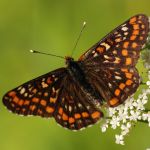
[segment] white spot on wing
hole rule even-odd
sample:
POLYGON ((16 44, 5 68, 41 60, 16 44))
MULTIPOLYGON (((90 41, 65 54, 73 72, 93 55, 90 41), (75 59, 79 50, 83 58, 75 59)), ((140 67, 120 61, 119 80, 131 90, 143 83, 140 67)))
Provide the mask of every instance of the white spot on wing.
POLYGON ((81 103, 78 103, 78 107, 82 108, 82 107, 81 103))
POLYGON ((23 94, 25 92, 25 88, 23 88, 20 90, 20 94, 23 94))
POLYGON ((127 31, 128 29, 126 26, 122 28, 123 31, 127 31))
POLYGON ((110 45, 106 43, 101 43, 101 45, 106 47, 106 49, 107 51, 110 47, 110 45))
POLYGON ((49 87, 47 86, 49 85, 44 82, 41 83, 43 88, 49 87))
POLYGON ((72 110, 72 106, 69 105, 69 112, 73 111, 72 110))
POLYGON ((111 89, 112 85, 111 82, 110 84, 109 82, 108 85, 111 89))
POLYGON ((115 76, 115 79, 119 80, 123 79, 119 76, 115 76))
POLYGON ((128 32, 125 32, 124 35, 128 35, 128 32))
POLYGON ((110 57, 106 55, 104 55, 105 60, 106 59, 109 59, 110 57))
POLYGON ((126 25, 127 24, 123 24, 122 27, 125 27, 126 25))
POLYGON ((24 97, 27 97, 28 95, 28 93, 26 93, 25 92, 24 97))
POLYGON ((96 53, 92 56, 95 57, 99 55, 96 53))

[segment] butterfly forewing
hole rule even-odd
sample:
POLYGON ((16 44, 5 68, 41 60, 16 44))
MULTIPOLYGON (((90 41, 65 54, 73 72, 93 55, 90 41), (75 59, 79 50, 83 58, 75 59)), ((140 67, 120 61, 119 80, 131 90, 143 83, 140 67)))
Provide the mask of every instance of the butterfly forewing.
POLYGON ((128 20, 119 26, 107 35, 100 41, 93 46, 82 55, 79 59, 79 61, 85 61, 91 63, 93 62, 89 61, 93 59, 99 57, 99 63, 102 62, 107 66, 112 65, 120 65, 135 65, 136 62, 139 57, 139 51, 143 46, 146 42, 149 31, 149 20, 147 16, 140 14, 142 15, 137 15, 132 17, 128 20), (133 58, 131 62, 128 58, 133 58))
POLYGON ((140 83, 140 79, 137 71, 135 67, 136 64, 140 55, 140 51, 146 42, 148 36, 149 30, 149 20, 147 16, 141 14, 134 16, 125 22, 115 29, 105 37, 101 41, 96 44, 80 57, 79 61, 84 62, 87 77, 91 84, 93 84, 110 106, 116 106, 122 103, 126 100, 128 96, 132 95, 137 89, 140 83))
POLYGON ((62 87, 63 79, 66 74, 66 70, 65 68, 61 68, 54 71, 41 76, 26 83, 8 92, 3 98, 3 102, 6 107, 13 112, 18 114, 27 115, 36 115, 44 117, 51 117, 53 114, 55 110, 55 108, 58 102, 58 97, 61 91, 62 87))

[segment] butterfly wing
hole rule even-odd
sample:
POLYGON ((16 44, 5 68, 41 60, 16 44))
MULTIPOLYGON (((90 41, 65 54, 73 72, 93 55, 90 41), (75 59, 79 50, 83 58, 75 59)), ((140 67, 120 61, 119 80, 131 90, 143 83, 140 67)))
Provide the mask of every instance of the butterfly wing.
POLYGON ((123 23, 108 34, 84 53, 79 59, 79 61, 92 63, 91 62, 91 60, 95 59, 98 57, 102 58, 98 61, 103 61, 108 59, 109 58, 105 58, 110 55, 112 60, 108 62, 109 65, 109 63, 117 65, 117 63, 113 62, 112 61, 118 61, 120 62, 119 65, 121 64, 125 64, 124 59, 122 60, 121 61, 115 58, 116 57, 119 55, 121 56, 125 56, 125 59, 127 56, 131 56, 134 58, 132 64, 135 65, 137 61, 137 58, 139 58, 139 51, 143 46, 146 42, 150 28, 149 18, 145 15, 141 14, 137 15, 132 17, 128 20, 123 23), (106 54, 108 56, 103 56, 106 54))
POLYGON ((102 115, 101 111, 98 110, 93 107, 87 102, 84 100, 88 97, 80 90, 80 86, 77 83, 72 80, 72 78, 65 68, 61 68, 41 76, 26 83, 10 91, 4 95, 3 100, 4 105, 11 111, 18 114, 26 116, 27 115, 32 115, 44 117, 54 117, 56 121, 59 124, 64 127, 73 130, 78 130, 91 124, 95 123, 99 120, 102 115))
POLYGON ((89 98, 83 90, 81 85, 74 81, 71 76, 68 75, 64 83, 64 87, 60 96, 61 98, 61 100, 56 109, 54 116, 56 121, 62 126, 69 129, 74 130, 78 130, 85 127, 95 124, 103 115, 103 113, 98 109, 93 106, 88 100, 89 98))
POLYGON ((140 55, 140 51, 146 42, 148 36, 149 30, 149 20, 147 16, 140 14, 142 15, 137 15, 132 17, 128 20, 115 29, 81 56, 79 59, 84 66, 85 73, 90 83, 93 84, 110 106, 116 106, 125 101, 127 97, 131 95, 136 91, 138 87, 140 82, 140 78, 137 70, 135 67, 136 64, 140 55))
POLYGON ((59 101, 58 100, 58 96, 60 95, 62 88, 62 84, 64 77, 66 74, 66 70, 65 68, 61 68, 41 76, 26 83, 10 91, 4 95, 3 99, 3 103, 8 109, 14 113, 25 115, 36 115, 44 117, 50 117, 53 115, 56 106, 59 101))

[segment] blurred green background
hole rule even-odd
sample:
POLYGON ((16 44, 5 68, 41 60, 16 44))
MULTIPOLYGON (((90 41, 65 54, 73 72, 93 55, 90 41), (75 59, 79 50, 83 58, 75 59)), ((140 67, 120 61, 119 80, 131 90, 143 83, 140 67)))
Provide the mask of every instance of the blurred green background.
MULTIPOLYGON (((29 49, 33 49, 60 55, 65 56, 70 55, 82 25, 83 21, 87 21, 87 26, 83 34, 74 54, 74 58, 78 58, 83 52, 114 28, 126 20, 133 15, 140 13, 146 14, 150 16, 150 0, 75 0, 77 1, 69 0, 12 0, 0 0, 0 69, 0 81, 1 85, 0 96, 1 100, 5 92, 31 79, 48 72, 51 70, 64 66, 64 61, 58 58, 29 53, 29 49)), ((37 117, 21 117, 8 112, 0 101, 0 150, 60 150, 107 150, 111 149, 120 150, 144 150, 149 147, 150 149, 150 128, 145 124, 139 123, 134 127, 125 141, 126 145, 122 146, 115 144, 115 140, 114 136, 116 132, 110 129, 105 133, 101 133, 100 126, 99 124, 85 130, 77 132, 72 132, 59 127, 53 119, 48 120, 37 117)))

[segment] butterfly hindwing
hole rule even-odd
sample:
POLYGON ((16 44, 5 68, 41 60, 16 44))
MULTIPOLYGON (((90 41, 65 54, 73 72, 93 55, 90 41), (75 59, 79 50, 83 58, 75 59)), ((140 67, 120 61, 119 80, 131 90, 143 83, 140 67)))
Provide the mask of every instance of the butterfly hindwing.
POLYGON ((65 69, 63 68, 61 68, 54 71, 41 76, 26 83, 8 92, 3 98, 3 102, 6 107, 11 111, 18 114, 27 115, 36 115, 44 117, 51 117, 53 114, 55 110, 55 108, 58 102, 58 99, 57 99, 61 91, 63 78, 65 75, 65 69))
POLYGON ((137 69, 133 67, 129 68, 113 68, 102 70, 102 69, 98 71, 98 70, 95 71, 89 70, 88 79, 89 77, 89 82, 95 87, 97 91, 99 91, 104 99, 105 100, 106 100, 109 106, 113 107, 117 106, 122 103, 131 95, 136 92, 137 89, 140 83, 140 78, 137 69))
POLYGON ((56 110, 54 115, 56 122, 57 122, 62 126, 69 129, 74 130, 78 130, 80 129, 96 123, 103 115, 103 113, 99 110, 98 110, 89 103, 88 102, 88 98, 81 89, 82 85, 81 86, 81 87, 70 78, 70 76, 68 76, 65 82, 65 86, 62 91, 60 103, 57 105, 56 110))

